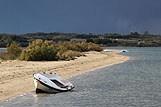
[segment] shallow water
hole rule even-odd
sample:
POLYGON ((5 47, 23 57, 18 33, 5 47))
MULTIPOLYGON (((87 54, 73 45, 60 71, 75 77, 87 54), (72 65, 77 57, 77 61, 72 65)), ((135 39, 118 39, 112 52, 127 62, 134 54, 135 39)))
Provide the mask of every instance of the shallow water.
POLYGON ((0 48, 0 54, 2 52, 6 52, 6 48, 0 48))
POLYGON ((40 94, 36 95, 35 92, 31 92, 25 95, 19 96, 6 101, 0 103, 0 107, 87 107, 85 106, 92 107, 153 107, 161 107, 161 48, 127 48, 129 52, 127 53, 122 53, 125 55, 130 56, 130 60, 124 63, 101 69, 79 76, 72 78, 71 81, 75 83, 76 88, 72 92, 68 92, 56 94, 40 94))

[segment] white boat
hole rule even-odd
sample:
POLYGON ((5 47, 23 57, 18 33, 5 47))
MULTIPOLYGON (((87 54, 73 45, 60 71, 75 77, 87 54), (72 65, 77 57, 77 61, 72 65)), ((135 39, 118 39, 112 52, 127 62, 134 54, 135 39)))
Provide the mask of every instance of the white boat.
POLYGON ((102 50, 105 52, 112 52, 114 50, 107 49, 102 50))
POLYGON ((120 50, 120 52, 128 52, 128 50, 120 50))
POLYGON ((34 79, 34 83, 36 91, 36 93, 44 92, 49 93, 53 93, 64 92, 72 90, 74 87, 74 85, 72 83, 68 82, 61 81, 63 80, 56 74, 52 74, 40 73, 35 73, 37 74, 33 74, 34 79))

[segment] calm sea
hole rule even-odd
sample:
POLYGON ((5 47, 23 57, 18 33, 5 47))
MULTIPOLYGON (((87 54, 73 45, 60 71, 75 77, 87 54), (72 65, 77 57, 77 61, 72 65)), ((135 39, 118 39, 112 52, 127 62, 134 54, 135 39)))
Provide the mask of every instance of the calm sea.
MULTIPOLYGON (((75 83, 76 88, 72 92, 68 92, 56 94, 40 94, 36 95, 34 91, 18 97, 0 103, 0 107, 161 107, 161 48, 125 48, 130 52, 126 53, 122 53, 125 55, 130 56, 130 60, 124 63, 101 69, 79 76, 72 78, 71 81, 75 83)), ((124 48, 118 48, 121 49, 126 49, 124 48)))
POLYGON ((0 48, 0 53, 3 52, 7 51, 6 50, 6 48, 0 48))

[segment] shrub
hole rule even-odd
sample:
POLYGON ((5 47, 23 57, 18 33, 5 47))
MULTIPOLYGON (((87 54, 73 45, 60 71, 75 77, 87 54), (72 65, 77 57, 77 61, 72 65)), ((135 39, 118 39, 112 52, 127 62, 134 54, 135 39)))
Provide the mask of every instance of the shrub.
POLYGON ((13 59, 11 60, 18 58, 20 55, 22 51, 21 47, 15 42, 12 42, 7 48, 7 53, 4 53, 3 55, 5 60, 6 59, 13 59))
POLYGON ((0 53, 0 60, 9 60, 10 58, 7 52, 2 52, 4 53, 0 53))
POLYGON ((83 54, 77 51, 69 50, 65 51, 59 51, 57 54, 58 58, 61 60, 71 60, 75 59, 75 58, 83 55, 83 54))
POLYGON ((21 47, 15 42, 12 42, 11 44, 7 46, 7 52, 4 52, 0 53, 0 59, 7 60, 12 60, 17 59, 20 55, 22 51, 21 47))
POLYGON ((67 42, 61 43, 55 46, 47 41, 40 40, 36 40, 29 44, 29 45, 21 54, 20 58, 21 60, 32 61, 42 61, 48 60, 46 61, 57 60, 68 60, 75 59, 75 57, 78 57, 84 55, 80 52, 93 51, 102 51, 102 48, 98 45, 93 43, 79 42, 67 42))
POLYGON ((20 47, 16 42, 12 42, 7 48, 7 51, 9 54, 20 55, 21 51, 22 51, 20 47))
POLYGON ((90 43, 88 43, 88 49, 86 50, 91 51, 98 51, 99 52, 103 50, 98 44, 90 43))
POLYGON ((70 50, 82 52, 91 51, 102 51, 102 48, 98 45, 93 43, 79 42, 65 42, 61 44, 60 43, 58 47, 61 51, 62 49, 65 50, 70 50))
POLYGON ((79 51, 79 49, 77 45, 77 43, 71 42, 66 42, 59 44, 58 48, 61 50, 65 50, 64 51, 68 50, 79 51))
POLYGON ((55 47, 47 41, 40 40, 36 40, 34 41, 30 44, 29 45, 22 53, 20 57, 21 60, 32 61, 48 61, 57 60, 57 55, 56 57, 57 52, 57 48, 55 47))

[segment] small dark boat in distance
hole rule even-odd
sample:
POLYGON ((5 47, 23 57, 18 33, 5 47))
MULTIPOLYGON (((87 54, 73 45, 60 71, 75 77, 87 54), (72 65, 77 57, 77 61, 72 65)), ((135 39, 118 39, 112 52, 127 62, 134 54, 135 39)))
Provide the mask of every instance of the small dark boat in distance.
POLYGON ((74 85, 72 83, 68 82, 61 81, 63 80, 56 74, 52 74, 40 73, 35 73, 37 74, 33 74, 34 79, 34 83, 36 91, 36 93, 41 93, 39 92, 43 93, 41 92, 49 93, 53 93, 64 92, 72 90, 74 87, 74 85))

